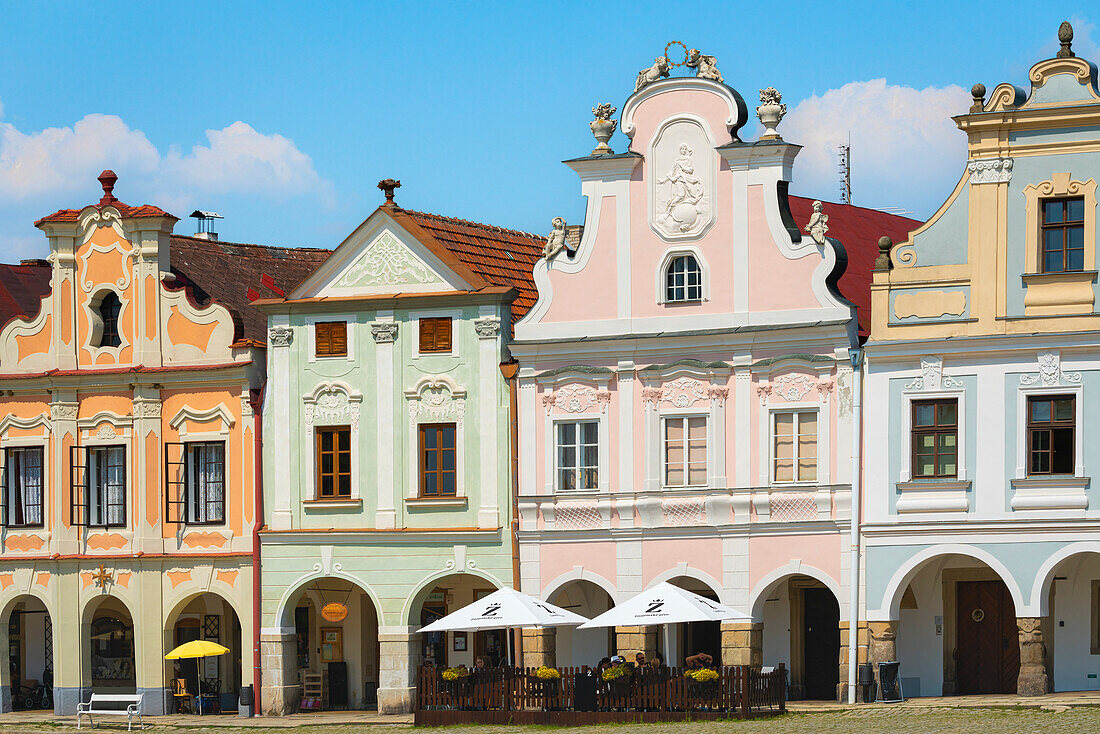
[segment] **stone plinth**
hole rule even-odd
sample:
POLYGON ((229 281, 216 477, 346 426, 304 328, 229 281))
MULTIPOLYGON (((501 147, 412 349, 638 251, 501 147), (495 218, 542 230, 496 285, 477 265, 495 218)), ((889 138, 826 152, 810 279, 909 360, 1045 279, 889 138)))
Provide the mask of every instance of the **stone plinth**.
POLYGON ((523 666, 536 668, 543 665, 556 668, 556 631, 553 627, 543 629, 522 629, 523 666))
POLYGON ((416 669, 419 661, 419 636, 413 627, 380 627, 378 636, 379 644, 379 687, 377 692, 379 713, 408 713, 412 711, 414 702, 416 669))
POLYGON ((762 643, 763 623, 743 622, 723 622, 721 626, 721 662, 722 666, 749 665, 758 667, 763 665, 762 643))
POLYGON ((267 715, 280 716, 297 713, 300 702, 301 692, 297 674, 297 635, 292 632, 261 633, 260 640, 262 671, 262 685, 260 691, 260 710, 267 715))
POLYGON ((1049 678, 1045 662, 1046 652, 1041 618, 1017 618, 1017 622, 1020 651, 1020 666, 1017 684, 1017 693, 1021 696, 1039 696, 1049 693, 1049 678))

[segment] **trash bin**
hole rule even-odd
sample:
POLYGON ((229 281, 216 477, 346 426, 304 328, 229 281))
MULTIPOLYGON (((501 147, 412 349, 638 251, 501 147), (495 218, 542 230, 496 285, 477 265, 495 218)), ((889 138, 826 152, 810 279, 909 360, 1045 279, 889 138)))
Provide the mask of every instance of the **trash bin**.
POLYGON ((872 663, 865 663, 858 666, 858 677, 857 681, 861 695, 861 701, 864 703, 870 703, 875 701, 875 689, 874 668, 872 663))
POLYGON ((880 700, 883 702, 900 702, 904 701, 899 674, 900 663, 897 661, 879 663, 879 688, 880 700))
POLYGON ((254 708, 254 693, 253 686, 250 684, 245 686, 241 687, 239 694, 238 713, 238 717, 252 717, 254 708))

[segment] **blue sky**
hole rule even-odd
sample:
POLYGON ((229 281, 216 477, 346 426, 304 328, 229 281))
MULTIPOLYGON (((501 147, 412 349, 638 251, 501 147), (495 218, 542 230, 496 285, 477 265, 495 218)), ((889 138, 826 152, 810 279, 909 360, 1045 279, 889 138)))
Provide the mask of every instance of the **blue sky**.
MULTIPOLYGON (((590 107, 605 100, 621 108, 638 73, 673 39, 716 56, 725 79, 754 107, 760 87, 777 86, 790 110, 779 132, 806 147, 795 164, 794 192, 835 201, 835 145, 852 134, 854 203, 908 210, 920 219, 931 214, 958 180, 966 143, 947 116, 965 112, 973 82, 1025 84, 1031 63, 1053 54, 1058 23, 1074 20, 1078 55, 1099 59, 1088 4, 1059 2, 781 3, 662 2, 476 3, 173 3, 155 3, 18 3, 5 7, 5 40, 0 46, 0 261, 45 255, 47 247, 33 220, 61 207, 80 207, 98 199, 97 173, 108 166, 121 177, 115 193, 129 204, 157 203, 183 219, 176 231, 193 232, 188 215, 193 208, 213 209, 227 217, 219 226, 223 240, 334 247, 382 201, 375 182, 389 176, 403 181, 396 200, 406 207, 544 233, 556 214, 578 223, 584 214, 578 179, 561 161, 591 151, 590 107)), ((622 151, 627 140, 617 133, 611 146, 622 151)))

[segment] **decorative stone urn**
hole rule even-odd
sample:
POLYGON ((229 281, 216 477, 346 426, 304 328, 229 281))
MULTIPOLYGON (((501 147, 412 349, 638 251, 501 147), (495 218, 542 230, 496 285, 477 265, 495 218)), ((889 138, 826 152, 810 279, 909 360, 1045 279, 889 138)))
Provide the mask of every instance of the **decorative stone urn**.
POLYGON ((784 116, 787 110, 786 105, 781 102, 782 98, 781 93, 773 87, 760 90, 760 105, 756 107, 757 116, 765 129, 760 138, 762 140, 780 140, 781 137, 775 128, 784 116))
POLYGON ((595 118, 590 124, 590 128, 598 144, 590 155, 608 155, 613 154, 613 149, 607 144, 617 128, 617 122, 609 118, 616 113, 616 108, 607 103, 603 103, 591 108, 595 118))

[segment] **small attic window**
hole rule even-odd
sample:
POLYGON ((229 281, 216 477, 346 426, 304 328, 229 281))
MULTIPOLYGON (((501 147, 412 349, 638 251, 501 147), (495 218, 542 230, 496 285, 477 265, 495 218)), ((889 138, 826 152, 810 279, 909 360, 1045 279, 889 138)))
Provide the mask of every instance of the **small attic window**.
POLYGON ((108 291, 101 299, 97 309, 98 314, 102 327, 98 347, 118 347, 121 343, 118 322, 121 309, 121 302, 117 294, 113 291, 108 291))
POLYGON ((677 255, 669 262, 666 272, 665 300, 667 303, 701 301, 703 297, 703 274, 697 259, 691 254, 677 255))

